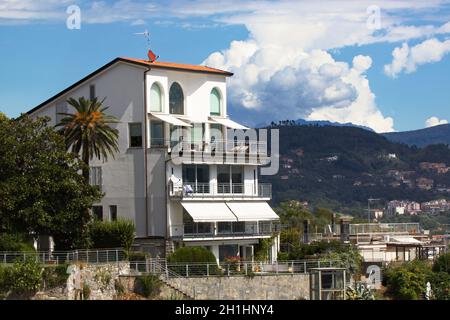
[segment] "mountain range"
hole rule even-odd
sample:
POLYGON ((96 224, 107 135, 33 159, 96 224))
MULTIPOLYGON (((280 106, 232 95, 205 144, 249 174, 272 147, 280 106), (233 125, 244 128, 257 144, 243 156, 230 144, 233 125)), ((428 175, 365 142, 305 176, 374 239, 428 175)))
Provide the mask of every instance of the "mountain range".
POLYGON ((450 144, 450 124, 445 124, 431 127, 417 130, 400 132, 385 133, 381 135, 394 142, 404 143, 408 145, 414 145, 418 147, 422 147, 433 144, 450 144))
MULTIPOLYGON (((322 206, 356 215, 364 213, 369 198, 377 198, 387 201, 396 199, 414 200, 420 202, 450 197, 450 167, 448 173, 444 173, 422 168, 421 162, 440 163, 450 166, 450 149, 444 144, 419 147, 391 141, 392 135, 387 136, 353 126, 315 125, 299 125, 287 122, 283 125, 273 125, 269 127, 279 129, 280 139, 280 168, 278 174, 271 176, 261 176, 262 182, 272 182, 274 206, 285 200, 306 201, 316 206, 322 206)), ((426 129, 416 136, 415 144, 428 135, 430 129, 426 129)))

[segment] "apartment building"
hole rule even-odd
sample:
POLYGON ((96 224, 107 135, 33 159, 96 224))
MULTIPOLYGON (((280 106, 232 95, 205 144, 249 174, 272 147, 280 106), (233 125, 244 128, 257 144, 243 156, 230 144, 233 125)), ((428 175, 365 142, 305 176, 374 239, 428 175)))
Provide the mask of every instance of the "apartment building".
POLYGON ((247 260, 253 259, 255 247, 262 239, 273 239, 269 255, 271 261, 276 260, 279 247, 279 218, 267 203, 271 198, 271 185, 259 183, 259 168, 270 161, 265 143, 245 136, 248 128, 229 119, 227 115, 227 78, 233 76, 230 72, 202 66, 154 61, 149 54, 149 60, 126 58, 117 58, 87 76, 29 111, 31 117, 50 116, 50 125, 56 125, 61 119, 60 112, 73 112, 66 102, 69 97, 105 98, 104 105, 110 107, 106 112, 118 118, 120 122, 114 125, 119 131, 119 153, 107 161, 94 159, 91 163, 91 184, 98 185, 104 193, 102 200, 94 206, 93 212, 99 219, 112 220, 122 217, 133 220, 136 226, 137 242, 146 251, 158 246, 160 257, 180 246, 203 246, 212 251, 219 261, 229 256, 238 256, 247 260))

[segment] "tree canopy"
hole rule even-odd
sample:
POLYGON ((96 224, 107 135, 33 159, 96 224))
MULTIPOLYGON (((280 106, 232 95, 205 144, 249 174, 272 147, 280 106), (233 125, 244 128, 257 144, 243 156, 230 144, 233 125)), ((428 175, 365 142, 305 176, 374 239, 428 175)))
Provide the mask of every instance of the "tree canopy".
POLYGON ((68 248, 84 245, 86 220, 90 218, 83 216, 83 212, 91 207, 93 203, 101 198, 101 194, 98 189, 88 184, 79 173, 86 166, 76 155, 66 152, 66 146, 63 137, 47 125, 50 118, 40 118, 33 120, 27 114, 15 119, 4 119, 0 121, 0 232, 17 233, 28 233, 53 235, 57 245, 61 248, 68 248))

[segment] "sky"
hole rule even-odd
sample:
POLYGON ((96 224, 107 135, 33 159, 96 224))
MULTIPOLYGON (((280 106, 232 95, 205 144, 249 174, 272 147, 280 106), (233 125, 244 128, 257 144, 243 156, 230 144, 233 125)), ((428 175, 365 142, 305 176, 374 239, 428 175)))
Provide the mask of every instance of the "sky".
POLYGON ((234 72, 234 76, 228 79, 228 108, 230 117, 245 124, 254 126, 269 121, 292 119, 323 120, 353 123, 369 127, 378 132, 413 130, 445 123, 450 119, 450 1, 381 0, 277 1, 198 0, 160 1, 128 0, 95 1, 79 0, 0 0, 0 111, 13 118, 37 105, 116 57, 146 58, 147 43, 144 37, 134 34, 148 29, 150 33, 150 47, 164 61, 206 65, 234 72))

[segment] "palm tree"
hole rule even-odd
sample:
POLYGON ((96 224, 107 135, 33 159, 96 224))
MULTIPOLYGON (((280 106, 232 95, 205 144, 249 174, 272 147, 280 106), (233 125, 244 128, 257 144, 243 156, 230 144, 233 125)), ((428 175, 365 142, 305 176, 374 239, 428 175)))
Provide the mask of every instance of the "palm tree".
POLYGON ((102 156, 104 160, 108 160, 108 154, 114 158, 114 153, 119 151, 118 146, 118 130, 110 127, 109 124, 118 123, 118 119, 113 116, 107 115, 103 112, 109 108, 103 106, 104 99, 100 102, 96 97, 92 100, 88 100, 83 97, 76 100, 72 97, 66 101, 75 109, 75 113, 58 113, 65 116, 57 126, 63 127, 59 131, 64 135, 66 143, 67 149, 71 149, 72 153, 79 154, 81 151, 81 159, 87 165, 82 169, 82 174, 86 181, 89 182, 89 163, 95 155, 99 160, 102 156))

